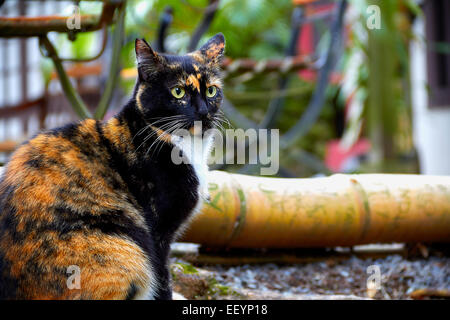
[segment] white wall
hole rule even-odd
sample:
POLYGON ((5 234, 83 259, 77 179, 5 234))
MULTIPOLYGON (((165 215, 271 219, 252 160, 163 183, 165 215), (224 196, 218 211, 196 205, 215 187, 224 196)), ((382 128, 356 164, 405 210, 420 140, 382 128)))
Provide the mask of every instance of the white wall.
POLYGON ((450 106, 443 108, 428 108, 428 97, 426 88, 427 80, 426 58, 425 41, 425 24, 423 19, 417 19, 414 25, 414 33, 418 36, 418 40, 413 43, 410 48, 411 58, 411 78, 412 92, 413 114, 413 134, 416 146, 418 150, 421 167, 421 173, 425 174, 442 175, 450 175, 450 106))

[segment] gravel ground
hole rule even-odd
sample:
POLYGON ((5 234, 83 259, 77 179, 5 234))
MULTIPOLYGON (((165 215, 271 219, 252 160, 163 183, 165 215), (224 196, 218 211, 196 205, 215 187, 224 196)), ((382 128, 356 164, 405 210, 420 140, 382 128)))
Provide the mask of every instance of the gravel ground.
MULTIPOLYGON (((332 299, 411 299, 410 294, 419 289, 436 289, 450 291, 450 256, 431 256, 427 258, 406 259, 400 255, 390 255, 379 259, 368 258, 364 260, 353 255, 349 259, 337 260, 332 258, 317 262, 288 265, 279 265, 271 263, 256 265, 245 264, 240 266, 210 265, 192 269, 198 270, 189 275, 188 283, 192 286, 181 290, 188 298, 195 299, 332 299), (380 285, 378 290, 372 286, 369 278, 375 278, 379 273, 380 285), (219 290, 206 290, 212 282, 219 290), (195 286, 196 293, 189 296, 195 286), (204 290, 196 290, 200 287, 204 290)), ((187 263, 179 258, 173 258, 172 263, 187 263)))
POLYGON ((354 257, 347 260, 337 262, 330 260, 301 265, 279 266, 274 264, 254 265, 247 265, 231 267, 223 266, 208 266, 203 268, 212 273, 217 282, 238 292, 260 292, 264 297, 264 293, 280 298, 288 298, 300 295, 306 298, 310 295, 330 295, 345 296, 349 295, 364 298, 371 297, 377 299, 408 299, 410 293, 418 289, 429 288, 450 290, 450 258, 443 258, 433 257, 411 261, 406 260, 397 254, 380 259, 373 260, 368 258, 364 260, 354 257), (376 274, 378 266, 381 277, 381 290, 367 290, 367 282, 369 277, 376 274))

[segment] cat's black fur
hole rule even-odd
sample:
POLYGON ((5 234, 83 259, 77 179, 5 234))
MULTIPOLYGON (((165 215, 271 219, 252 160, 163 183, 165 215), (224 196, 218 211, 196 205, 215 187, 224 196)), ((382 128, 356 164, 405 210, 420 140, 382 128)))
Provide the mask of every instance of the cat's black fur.
MULTIPOLYGON (((128 165, 121 160, 120 154, 116 154, 111 150, 116 168, 129 187, 131 192, 142 207, 148 224, 151 228, 152 235, 151 239, 145 239, 146 235, 142 234, 141 242, 149 242, 145 246, 154 263, 158 277, 162 282, 161 287, 156 296, 157 299, 170 299, 172 290, 169 285, 168 256, 171 242, 182 223, 186 221, 197 203, 199 195, 192 192, 197 189, 199 182, 191 164, 176 165, 171 161, 171 154, 173 146, 165 143, 157 152, 157 157, 145 157, 148 149, 154 142, 153 137, 144 142, 146 135, 138 132, 153 119, 157 119, 179 114, 183 114, 187 120, 187 124, 181 128, 190 129, 194 125, 194 121, 202 121, 202 126, 204 130, 214 127, 213 123, 206 116, 214 115, 222 102, 222 92, 220 87, 214 100, 209 102, 205 96, 206 84, 209 77, 221 78, 218 63, 223 50, 217 56, 219 60, 201 63, 190 56, 159 55, 165 60, 161 69, 146 76, 145 66, 139 69, 139 78, 134 91, 133 98, 118 116, 118 119, 128 124, 135 145, 140 146, 141 161, 135 165, 128 165), (196 74, 193 64, 198 64, 203 79, 200 79, 200 93, 192 86, 185 86, 186 95, 189 95, 188 104, 180 109, 180 105, 171 94, 169 89, 177 84, 179 78, 186 74, 196 74), (142 83, 149 84, 149 88, 140 95, 140 102, 145 108, 144 114, 137 112, 136 99, 137 91, 142 83), (153 201, 158 212, 153 212, 149 200, 149 194, 153 194, 153 201), (180 65, 180 69, 171 69, 169 65, 180 65)), ((199 51, 204 50, 215 43, 224 43, 223 34, 217 34, 199 51)))

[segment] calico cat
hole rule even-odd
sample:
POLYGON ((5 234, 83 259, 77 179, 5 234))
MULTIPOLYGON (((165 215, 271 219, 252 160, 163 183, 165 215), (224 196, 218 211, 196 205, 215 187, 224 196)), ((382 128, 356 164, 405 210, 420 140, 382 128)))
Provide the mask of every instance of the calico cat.
POLYGON ((107 121, 86 120, 42 133, 21 146, 11 157, 0 182, 0 299, 172 299, 172 293, 168 262, 170 246, 181 226, 198 210, 207 193, 206 179, 208 147, 212 138, 203 133, 216 126, 220 115, 219 109, 223 97, 219 64, 223 55, 225 43, 224 36, 218 33, 197 51, 181 56, 158 54, 143 40, 136 40, 135 47, 138 66, 138 77, 132 98, 117 115, 107 121), (176 164, 171 160, 174 147, 182 155, 194 161, 176 164), (193 140, 199 140, 204 147, 201 155, 189 149, 193 140), (176 136, 176 128, 191 132, 188 137, 176 136), (72 286, 69 280, 78 269, 78 285, 72 286), (194 131, 194 122, 201 123, 203 132, 194 131))

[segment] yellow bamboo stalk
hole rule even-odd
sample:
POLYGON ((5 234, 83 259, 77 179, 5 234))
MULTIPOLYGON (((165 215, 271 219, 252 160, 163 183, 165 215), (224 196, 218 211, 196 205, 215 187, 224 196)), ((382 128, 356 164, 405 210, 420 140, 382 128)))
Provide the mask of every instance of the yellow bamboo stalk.
POLYGON ((209 189, 211 194, 211 202, 204 204, 202 211, 194 219, 181 240, 213 246, 229 247, 266 248, 320 247, 331 246, 347 246, 372 243, 411 242, 450 242, 450 176, 429 176, 417 175, 373 174, 350 175, 338 174, 326 178, 292 179, 257 177, 214 171, 210 173, 209 189))

